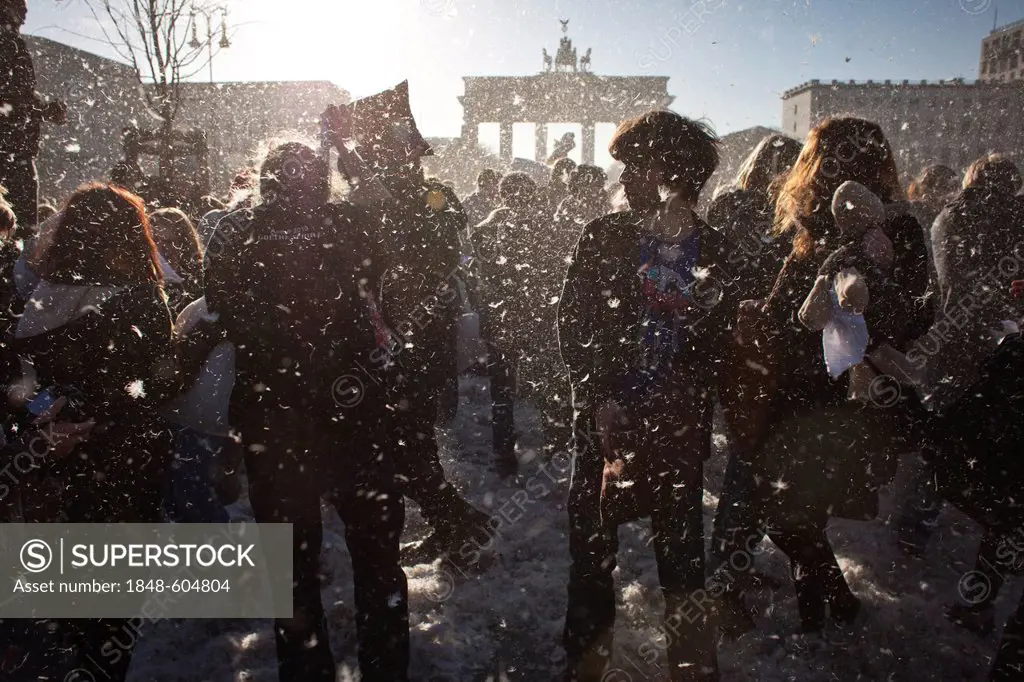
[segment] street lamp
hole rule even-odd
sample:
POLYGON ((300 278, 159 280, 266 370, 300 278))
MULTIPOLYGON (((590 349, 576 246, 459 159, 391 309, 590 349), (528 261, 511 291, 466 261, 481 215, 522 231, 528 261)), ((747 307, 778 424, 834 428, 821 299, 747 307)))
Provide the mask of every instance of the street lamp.
POLYGON ((193 49, 198 50, 205 46, 208 50, 208 62, 210 83, 213 84, 213 69, 214 21, 213 16, 218 10, 221 14, 221 37, 218 44, 220 49, 230 48, 231 43, 227 35, 227 26, 226 21, 227 9, 224 5, 209 9, 198 9, 193 5, 190 13, 192 28, 192 36, 189 46, 193 49), (198 13, 206 18, 206 41, 200 41, 199 37, 197 17, 198 13))

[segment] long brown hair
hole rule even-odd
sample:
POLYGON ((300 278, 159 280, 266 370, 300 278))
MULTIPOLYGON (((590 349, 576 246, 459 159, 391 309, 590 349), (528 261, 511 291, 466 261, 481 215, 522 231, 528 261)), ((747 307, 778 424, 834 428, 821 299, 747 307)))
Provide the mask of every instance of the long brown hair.
POLYGON ((68 200, 50 240, 41 256, 38 268, 41 278, 67 284, 122 285, 143 282, 161 283, 162 275, 143 200, 125 189, 114 185, 97 183, 84 186, 75 191, 68 200), (126 264, 123 270, 115 271, 114 263, 126 264))
POLYGON ((834 192, 842 183, 851 180, 864 185, 886 203, 899 199, 902 193, 893 152, 879 125, 861 118, 844 116, 828 118, 811 130, 798 158, 781 191, 776 208, 775 233, 794 232, 793 241, 794 254, 801 259, 811 253, 815 242, 824 237, 831 228, 831 217, 828 212, 834 192))

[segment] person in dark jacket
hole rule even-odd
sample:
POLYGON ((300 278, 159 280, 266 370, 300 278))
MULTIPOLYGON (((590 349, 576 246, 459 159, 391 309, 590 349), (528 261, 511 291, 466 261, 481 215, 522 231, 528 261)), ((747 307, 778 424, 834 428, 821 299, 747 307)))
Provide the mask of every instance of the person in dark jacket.
POLYGON ((497 170, 486 168, 479 173, 477 180, 477 190, 471 194, 462 202, 467 218, 467 236, 471 235, 473 228, 487 218, 491 212, 500 206, 500 199, 499 188, 502 176, 497 170))
POLYGON ((230 421, 243 440, 250 501, 257 521, 291 523, 294 530, 294 617, 275 621, 279 676, 283 682, 333 682, 336 672, 320 597, 321 497, 333 502, 346 527, 346 539, 353 562, 360 665, 363 679, 380 682, 407 680, 409 636, 406 579, 400 565, 399 538, 404 522, 404 504, 394 479, 394 469, 380 429, 385 411, 384 397, 371 391, 348 393, 354 368, 367 361, 377 346, 371 315, 374 283, 380 281, 382 262, 371 235, 376 224, 363 210, 349 204, 329 204, 329 176, 325 163, 305 145, 290 142, 273 150, 262 165, 260 180, 262 204, 230 214, 221 220, 216 231, 233 242, 216 255, 208 254, 206 299, 236 350, 236 379, 230 406, 230 421))
POLYGON ((775 196, 800 153, 801 143, 784 135, 772 134, 762 139, 745 159, 738 172, 735 187, 717 195, 708 208, 707 221, 716 229, 722 231, 728 240, 737 245, 739 251, 731 257, 734 269, 739 273, 743 299, 764 299, 769 292, 782 261, 788 251, 784 240, 777 240, 773 232, 775 196))
POLYGON ((1004 581, 995 568, 1001 533, 1013 532, 1012 522, 1000 523, 1000 517, 1014 518, 1016 487, 1020 485, 1024 471, 1012 464, 1018 459, 1005 447, 1017 440, 996 425, 999 420, 1017 421, 1008 415, 1014 391, 1006 388, 993 395, 992 382, 1000 382, 1002 373, 987 367, 1021 319, 1022 308, 1007 285, 1018 275, 1024 258, 1024 200, 1015 196, 1022 184, 1020 171, 1010 159, 993 154, 975 161, 965 174, 963 191, 941 211, 931 228, 938 284, 937 308, 934 322, 907 356, 924 367, 927 377, 923 389, 926 404, 936 412, 933 422, 939 429, 932 439, 939 454, 930 467, 944 497, 987 526, 979 553, 978 570, 989 579, 991 588, 985 598, 973 604, 957 603, 950 610, 951 619, 975 630, 986 631, 993 627, 993 606, 1004 581))
POLYGON ((538 191, 542 206, 542 211, 548 220, 553 219, 562 201, 569 196, 569 189, 568 185, 572 172, 577 166, 576 162, 566 156, 556 161, 551 170, 549 183, 538 191))
POLYGON ((789 556, 803 631, 816 632, 824 626, 827 612, 834 621, 851 622, 859 611, 859 604, 842 575, 825 532, 829 516, 872 519, 877 512, 877 490, 893 473, 894 456, 912 450, 904 420, 903 400, 897 405, 848 401, 848 375, 834 382, 826 371, 821 334, 802 328, 796 315, 819 275, 831 276, 829 255, 841 245, 839 232, 829 207, 836 190, 846 181, 860 182, 887 206, 882 231, 892 244, 893 262, 889 278, 900 295, 868 309, 865 316, 872 335, 868 353, 884 342, 902 352, 931 316, 925 297, 928 288, 927 257, 920 225, 899 201, 901 190, 892 149, 878 124, 854 117, 834 117, 814 127, 779 196, 775 225, 783 235, 792 235, 792 251, 784 262, 771 293, 760 309, 761 319, 751 325, 748 311, 741 311, 737 332, 744 341, 737 364, 749 363, 742 350, 751 348, 751 340, 760 337, 772 350, 753 360, 766 367, 766 376, 757 375, 764 389, 749 392, 764 399, 746 406, 747 412, 761 415, 746 446, 759 472, 758 496, 770 527, 769 537, 789 556))
MULTIPOLYGON (((766 298, 786 253, 785 239, 778 239, 772 232, 777 193, 800 153, 801 143, 786 136, 773 134, 762 139, 743 162, 737 175, 735 187, 715 197, 707 212, 708 222, 736 247, 728 259, 742 300, 766 298)), ((757 527, 757 515, 752 505, 756 471, 736 439, 732 437, 728 463, 716 514, 711 550, 712 555, 723 562, 736 545, 728 540, 727 536, 743 538, 742 544, 762 536, 757 527)))
POLYGON ((621 178, 631 210, 605 216, 586 226, 573 253, 558 310, 559 345, 572 384, 575 452, 569 503, 571 564, 563 641, 568 657, 565 681, 601 680, 610 657, 615 605, 613 574, 616 564, 618 524, 650 515, 661 586, 666 599, 665 622, 670 680, 718 680, 718 666, 708 608, 702 596, 695 605, 691 595, 704 595, 704 551, 702 517, 702 464, 710 454, 712 401, 717 388, 717 362, 738 302, 725 266, 730 244, 693 213, 700 193, 718 163, 717 139, 705 125, 661 109, 621 123, 608 151, 625 165, 621 178), (670 195, 662 204, 660 191, 670 195))
POLYGON ((357 101, 345 107, 328 109, 331 140, 335 148, 342 151, 359 139, 358 151, 339 154, 339 172, 353 184, 353 199, 370 203, 379 220, 375 235, 386 263, 380 288, 380 315, 389 327, 383 349, 375 356, 394 368, 384 380, 396 421, 390 442, 400 452, 405 494, 418 503, 433 532, 409 550, 405 560, 420 563, 460 549, 474 537, 487 538, 486 515, 474 509, 447 480, 439 460, 436 431, 437 419, 451 420, 457 405, 455 330, 459 312, 458 283, 462 275, 460 237, 466 230, 466 216, 453 190, 434 179, 425 179, 421 159, 433 152, 419 132, 409 106, 407 82, 394 88, 357 101), (368 198, 375 187, 376 198, 368 198))
MULTIPOLYGON (((125 190, 109 185, 90 185, 77 190, 69 200, 39 266, 41 279, 16 327, 13 349, 31 369, 27 379, 54 397, 68 400, 60 417, 95 422, 85 442, 71 456, 51 464, 50 474, 62 480, 59 520, 75 523, 157 523, 162 520, 161 489, 170 461, 170 435, 157 413, 158 407, 180 387, 171 335, 171 318, 164 299, 157 254, 142 201, 125 190)), ((101 651, 105 643, 125 626, 126 619, 71 621, 78 644, 75 666, 116 681, 126 678, 132 650, 113 661, 101 651)))
POLYGON ((35 73, 30 54, 19 32, 27 13, 25 0, 4 0, 0 5, 0 96, 0 109, 7 110, 0 118, 0 185, 5 185, 9 194, 8 199, 25 232, 18 237, 26 238, 30 234, 27 230, 37 225, 38 181, 35 166, 35 157, 38 153, 40 137, 40 124, 44 122, 63 124, 66 120, 66 107, 60 102, 47 102, 35 92, 35 73))
POLYGON ((552 225, 537 209, 537 187, 526 173, 507 174, 501 184, 502 205, 473 231, 473 246, 479 283, 474 294, 481 321, 481 331, 487 345, 492 407, 493 444, 500 476, 514 475, 518 467, 514 421, 514 402, 517 394, 534 402, 539 409, 547 448, 554 449, 566 445, 561 440, 568 440, 569 398, 567 380, 558 354, 556 336, 556 311, 565 268, 565 257, 553 242, 552 225))

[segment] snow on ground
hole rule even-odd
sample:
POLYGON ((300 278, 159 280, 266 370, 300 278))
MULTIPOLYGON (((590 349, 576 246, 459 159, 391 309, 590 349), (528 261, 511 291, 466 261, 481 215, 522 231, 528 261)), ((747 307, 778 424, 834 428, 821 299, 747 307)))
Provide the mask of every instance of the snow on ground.
MULTIPOLYGON (((465 376, 462 381, 462 405, 453 426, 438 430, 442 461, 450 477, 473 502, 493 514, 497 531, 492 550, 475 570, 460 560, 408 567, 412 645, 411 678, 420 682, 557 681, 564 656, 560 645, 569 563, 565 502, 568 482, 566 459, 558 457, 543 471, 533 454, 539 445, 536 413, 522 405, 517 416, 525 462, 519 481, 501 482, 491 470, 489 407, 486 379, 465 376)), ((983 680, 1002 629, 983 639, 956 628, 943 617, 943 609, 955 599, 958 577, 971 568, 979 528, 947 506, 924 559, 908 559, 896 549, 895 536, 885 522, 834 521, 829 533, 853 590, 865 603, 857 632, 828 631, 821 637, 799 636, 796 604, 785 557, 769 543, 762 544, 756 564, 784 586, 773 592, 767 588, 756 596, 759 630, 719 646, 723 680, 763 681, 902 680, 983 680)), ((146 626, 130 678, 134 682, 277 682, 273 640, 270 621, 163 621, 146 626)), ((614 682, 664 681, 665 658, 647 663, 658 644, 662 602, 647 522, 623 526, 617 574, 619 592, 615 660, 621 672, 614 682)), ((328 509, 323 559, 329 578, 322 595, 332 627, 331 639, 341 681, 357 680, 352 578, 340 520, 328 509)), ((725 462, 720 447, 706 469, 705 517, 709 533, 725 462)), ((420 539, 427 531, 415 506, 410 503, 404 541, 420 539)), ((1001 626, 1020 596, 1020 587, 1010 583, 999 601, 998 620, 1001 626)), ((894 512, 891 494, 883 503, 883 517, 894 512)), ((234 513, 245 513, 244 500, 234 513)))

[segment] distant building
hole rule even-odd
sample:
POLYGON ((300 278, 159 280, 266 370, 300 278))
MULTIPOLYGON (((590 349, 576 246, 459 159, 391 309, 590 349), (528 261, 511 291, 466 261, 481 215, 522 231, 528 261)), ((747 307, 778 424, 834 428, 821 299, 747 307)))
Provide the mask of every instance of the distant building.
POLYGON ((979 80, 983 82, 1004 82, 1024 80, 1024 52, 1022 52, 1022 34, 1024 34, 1024 19, 1003 27, 995 29, 982 41, 979 69, 979 80))
POLYGON ((993 151, 1005 152, 1019 164, 1024 163, 1024 88, 1018 83, 967 83, 962 78, 949 81, 824 82, 813 80, 786 91, 782 96, 783 133, 803 140, 811 128, 829 116, 844 114, 859 116, 879 123, 895 151, 899 168, 905 179, 930 163, 943 163, 960 170, 983 154, 993 151))
MULTIPOLYGON (((87 181, 104 180, 115 163, 122 159, 121 131, 128 126, 157 127, 157 116, 146 108, 132 67, 46 38, 25 36, 35 66, 38 90, 50 99, 66 101, 69 109, 68 126, 45 125, 38 165, 42 198, 60 201, 79 185, 87 181)), ((348 103, 350 93, 325 81, 278 81, 243 83, 182 83, 183 103, 176 126, 183 129, 200 128, 208 134, 213 192, 224 193, 236 171, 256 160, 269 142, 283 138, 315 141, 318 131, 320 114, 328 104, 348 103)))

